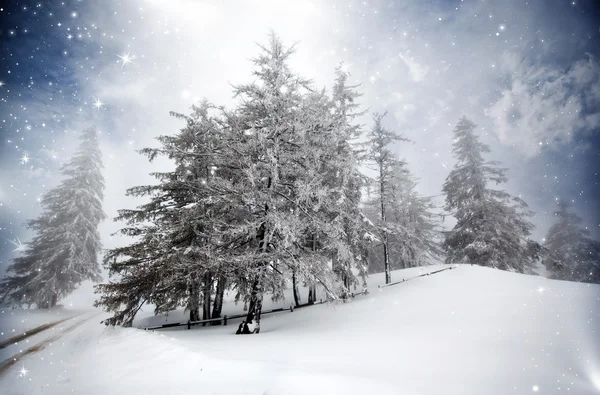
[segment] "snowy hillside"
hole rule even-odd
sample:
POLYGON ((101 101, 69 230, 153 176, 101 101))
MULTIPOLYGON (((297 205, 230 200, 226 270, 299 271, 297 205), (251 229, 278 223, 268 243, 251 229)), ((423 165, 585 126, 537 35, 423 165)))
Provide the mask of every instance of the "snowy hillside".
MULTIPOLYGON (((381 289, 376 286, 384 282, 382 274, 369 278, 370 293, 343 304, 319 305, 298 310, 263 316, 261 334, 254 336, 233 336, 238 320, 227 326, 156 331, 104 327, 98 323, 103 315, 99 315, 70 331, 40 351, 27 356, 1 374, 0 385, 3 394, 270 394, 474 394, 597 394, 600 390, 600 286, 551 280, 479 267, 461 266, 455 269, 381 289)), ((440 267, 427 267, 393 272, 393 281, 411 277, 440 267)), ((229 311, 241 311, 242 305, 225 306, 229 311)), ((61 326, 65 327, 78 321, 77 317, 61 326)), ((27 349, 33 342, 18 348, 27 349)))

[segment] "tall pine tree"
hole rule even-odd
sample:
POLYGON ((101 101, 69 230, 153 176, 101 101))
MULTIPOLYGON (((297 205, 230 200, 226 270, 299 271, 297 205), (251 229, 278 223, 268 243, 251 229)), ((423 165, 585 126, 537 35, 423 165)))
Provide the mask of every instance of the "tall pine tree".
POLYGON ((398 169, 396 169, 391 186, 390 214, 387 219, 395 228, 390 241, 390 248, 400 268, 406 268, 436 263, 442 254, 440 243, 441 233, 440 223, 441 215, 435 212, 436 206, 431 197, 422 196, 416 191, 417 182, 410 172, 406 163, 402 162, 398 169))
POLYGON ((573 281, 600 283, 600 243, 590 238, 590 232, 581 226, 582 220, 578 215, 569 210, 569 204, 562 200, 558 202, 558 209, 554 214, 557 220, 549 229, 544 244, 548 251, 548 255, 543 262, 551 278, 573 281))
POLYGON ((383 127, 382 121, 386 114, 374 114, 374 125, 368 136, 368 142, 367 161, 374 164, 376 173, 375 180, 375 186, 377 198, 376 204, 378 205, 380 238, 382 243, 383 255, 383 262, 386 284, 391 282, 390 248, 389 244, 391 236, 396 232, 388 219, 391 213, 392 201, 396 200, 394 193, 394 178, 403 163, 392 150, 391 144, 398 141, 407 141, 407 139, 393 131, 383 127))
POLYGON ((61 184, 44 195, 41 202, 43 211, 39 218, 29 221, 28 225, 35 233, 34 238, 29 242, 23 256, 16 258, 7 271, 15 274, 6 276, 0 285, 2 295, 16 305, 35 305, 39 308, 53 308, 63 298, 77 288, 79 284, 85 280, 100 281, 100 269, 98 259, 101 247, 101 242, 98 227, 99 222, 105 218, 102 208, 104 181, 101 171, 102 163, 97 132, 93 127, 82 132, 80 148, 70 161, 60 169, 65 178, 61 184))
POLYGON ((498 163, 484 160, 482 154, 490 152, 489 147, 480 142, 475 132, 476 125, 463 116, 454 129, 453 153, 458 161, 446 179, 443 188, 446 198, 446 210, 453 213, 457 222, 451 231, 446 232, 443 247, 447 251, 447 263, 467 263, 523 273, 531 267, 536 257, 532 243, 528 238, 534 225, 527 219, 533 214, 522 199, 512 196, 504 191, 489 188, 490 183, 500 184, 506 182, 505 169, 497 167, 498 163))
MULTIPOLYGON (((387 210, 385 229, 388 235, 388 249, 390 260, 389 268, 392 270, 426 265, 436 263, 442 254, 440 243, 441 233, 440 223, 441 215, 435 212, 436 208, 432 198, 422 196, 416 191, 417 181, 411 174, 406 162, 399 160, 393 165, 389 179, 385 203, 387 210)), ((384 270, 384 256, 380 248, 371 248, 371 255, 372 270, 375 272, 384 270)), ((378 222, 381 217, 380 196, 367 202, 368 216, 378 222)))
POLYGON ((368 250, 374 228, 362 212, 362 191, 367 184, 368 180, 359 169, 364 153, 358 141, 362 134, 362 128, 355 120, 366 112, 359 110, 358 99, 361 95, 357 92, 357 85, 348 85, 348 74, 340 64, 336 69, 331 101, 333 120, 331 131, 323 145, 326 155, 332 156, 332 165, 324 184, 330 186, 330 202, 326 205, 330 218, 337 218, 341 221, 344 233, 342 242, 343 248, 333 253, 333 269, 337 273, 340 283, 337 293, 342 297, 347 297, 352 286, 357 287, 359 278, 354 275, 355 268, 365 287, 368 262, 368 250))
POLYGON ((235 112, 236 120, 231 128, 239 137, 231 145, 238 153, 236 160, 242 175, 233 186, 252 219, 234 230, 234 234, 244 235, 244 249, 240 251, 244 261, 247 275, 248 315, 238 333, 259 333, 262 298, 269 288, 274 295, 281 293, 287 271, 295 272, 324 288, 329 297, 336 298, 333 273, 329 264, 332 258, 337 261, 336 267, 356 265, 350 235, 353 225, 346 220, 350 215, 340 213, 341 204, 356 188, 348 186, 356 172, 355 157, 346 150, 344 140, 348 140, 347 122, 341 122, 339 113, 324 94, 314 92, 310 84, 289 69, 288 60, 294 49, 285 49, 276 36, 271 34, 270 43, 254 61, 256 82, 236 87, 236 95, 243 99, 235 112), (334 174, 342 182, 332 182, 334 174))
MULTIPOLYGON (((219 166, 221 148, 224 144, 220 118, 223 112, 204 101, 200 106, 193 106, 191 115, 172 114, 186 122, 185 126, 176 136, 159 136, 160 148, 140 150, 152 161, 160 154, 174 160, 176 166, 173 171, 153 174, 159 184, 134 187, 127 191, 128 196, 149 197, 151 201, 132 210, 120 210, 116 220, 126 222, 127 226, 119 231, 124 235, 138 237, 133 244, 108 250, 103 260, 112 281, 95 287, 102 297, 95 304, 115 314, 105 324, 130 326, 138 310, 146 303, 154 304, 156 314, 169 312, 180 306, 187 308, 191 322, 199 320, 201 305, 204 319, 210 318, 210 303, 215 275, 220 274, 222 260, 215 252, 219 222, 227 220, 228 205, 219 198, 218 181, 222 172, 219 166)), ((221 286, 219 290, 221 297, 215 308, 220 311, 222 300, 221 286)))
MULTIPOLYGON (((112 281, 97 288, 102 295, 97 303, 115 314, 105 323, 130 325, 141 304, 148 302, 157 305, 157 313, 171 310, 183 305, 194 311, 200 307, 193 295, 202 294, 204 311, 210 303, 210 294, 215 293, 215 304, 222 299, 225 286, 233 287, 248 306, 248 315, 237 332, 244 334, 259 333, 263 297, 269 293, 273 299, 282 298, 288 279, 309 283, 314 292, 317 284, 332 298, 338 298, 336 273, 332 267, 332 256, 344 265, 347 284, 353 281, 353 270, 362 262, 355 253, 364 236, 356 209, 360 201, 357 159, 347 144, 352 128, 340 105, 323 93, 314 91, 309 82, 292 72, 287 63, 294 48, 285 48, 273 33, 268 44, 254 61, 254 82, 233 88, 239 104, 232 110, 212 107, 217 116, 207 116, 204 110, 196 110, 191 117, 180 116, 188 123, 178 136, 161 136, 162 149, 143 151, 151 158, 164 153, 178 165, 175 171, 157 175, 158 185, 131 188, 130 195, 151 197, 151 201, 135 210, 121 210, 119 218, 129 223, 121 232, 139 238, 134 244, 109 251, 104 262, 111 273, 112 281)), ((345 88, 339 91, 351 95, 345 88)))

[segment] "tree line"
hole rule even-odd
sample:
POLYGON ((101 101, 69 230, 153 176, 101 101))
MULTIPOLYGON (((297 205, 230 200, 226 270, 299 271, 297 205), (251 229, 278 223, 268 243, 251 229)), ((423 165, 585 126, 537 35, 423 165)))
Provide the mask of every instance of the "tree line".
MULTIPOLYGON (((331 91, 320 89, 291 70, 288 63, 295 47, 286 48, 274 34, 253 61, 253 82, 232 87, 238 102, 232 110, 206 101, 192 107, 190 114, 171 113, 185 125, 178 133, 159 137, 160 147, 140 150, 151 161, 162 155, 175 163, 174 171, 154 173, 157 183, 129 188, 126 195, 146 198, 148 202, 133 209, 120 209, 116 220, 125 224, 119 233, 133 238, 129 245, 104 251, 103 264, 109 275, 108 281, 95 286, 99 297, 95 304, 113 314, 105 324, 131 326, 137 312, 145 304, 154 305, 156 315, 185 307, 191 321, 220 317, 226 290, 247 306, 247 316, 237 332, 244 334, 259 333, 262 304, 265 295, 278 301, 291 286, 295 305, 303 303, 298 290, 301 285, 309 288, 307 303, 315 303, 318 289, 328 300, 345 299, 356 286, 366 287, 366 275, 375 266, 385 273, 385 283, 391 282, 391 269, 426 265, 439 262, 474 264, 522 273, 533 273, 536 262, 542 260, 552 277, 577 281, 600 282, 599 246, 580 225, 581 220, 563 203, 543 245, 530 239, 532 214, 525 201, 493 186, 506 182, 506 169, 482 156, 490 149, 478 140, 475 124, 463 116, 454 129, 453 153, 457 161, 442 187, 445 198, 444 214, 450 213, 458 220, 451 230, 442 230, 442 214, 431 198, 417 193, 418 180, 411 174, 407 162, 396 155, 397 146, 408 141, 404 136, 383 126, 385 114, 373 114, 373 123, 367 132, 357 119, 365 113, 359 108, 357 86, 348 85, 348 75, 338 66, 331 91), (374 176, 364 174, 368 167, 374 176)), ((28 224, 36 234, 22 256, 15 258, 0 286, 2 300, 50 309, 85 280, 100 280, 98 223, 105 218, 101 206, 104 183, 101 172, 102 164, 96 130, 85 130, 78 153, 61 169, 66 180, 43 196, 41 216, 28 224)))

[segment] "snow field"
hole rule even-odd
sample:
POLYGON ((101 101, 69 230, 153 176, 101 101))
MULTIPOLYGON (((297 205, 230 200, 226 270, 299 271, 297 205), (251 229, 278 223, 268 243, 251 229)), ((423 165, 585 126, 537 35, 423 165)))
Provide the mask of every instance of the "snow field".
MULTIPOLYGON (((455 269, 420 278, 380 290, 376 286, 384 281, 381 274, 369 278, 369 295, 357 297, 347 303, 326 304, 264 316, 258 336, 235 336, 236 320, 227 326, 155 331, 143 331, 132 328, 107 328, 98 324, 99 316, 62 338, 60 343, 27 358, 0 379, 0 383, 9 393, 50 394, 80 393, 87 394, 410 394, 571 394, 590 395, 600 392, 600 286, 551 280, 474 266, 460 266, 455 269), (30 371, 23 378, 18 375, 23 364, 30 371)), ((440 268, 435 266, 393 272, 393 281, 440 268)), ((242 307, 228 304, 227 308, 239 312, 242 307)))

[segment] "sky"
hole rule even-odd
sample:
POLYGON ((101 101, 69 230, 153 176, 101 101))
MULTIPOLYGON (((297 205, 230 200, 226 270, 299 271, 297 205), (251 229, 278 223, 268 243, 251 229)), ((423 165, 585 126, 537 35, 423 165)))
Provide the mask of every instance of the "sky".
MULTIPOLYGON (((474 121, 482 141, 491 146, 490 160, 499 160, 508 170, 509 183, 498 186, 524 199, 535 212, 533 238, 541 242, 552 221, 558 198, 570 201, 596 239, 600 234, 600 132, 600 8, 595 0, 526 0, 366 1, 188 0, 0 1, 0 273, 18 253, 17 245, 32 239, 25 222, 40 214, 39 197, 61 181, 59 169, 76 150, 80 133, 92 125, 99 129, 106 184, 104 210, 112 220, 119 209, 135 207, 142 202, 125 196, 126 188, 155 181, 148 173, 171 168, 166 158, 150 163, 135 150, 157 146, 156 136, 177 133, 184 125, 169 112, 187 113, 193 103, 204 98, 221 105, 234 106, 231 85, 251 81, 252 58, 259 53, 257 43, 265 43, 272 28, 287 45, 298 44, 290 65, 302 76, 312 79, 316 88, 331 88, 336 66, 343 62, 353 84, 359 84, 365 131, 371 125, 370 113, 388 111, 384 124, 412 140, 394 147, 420 180, 418 190, 442 203, 441 186, 455 162, 451 153, 452 129, 463 114, 474 121)), ((112 234, 121 226, 109 219, 99 226, 105 249, 128 242, 112 234)))

